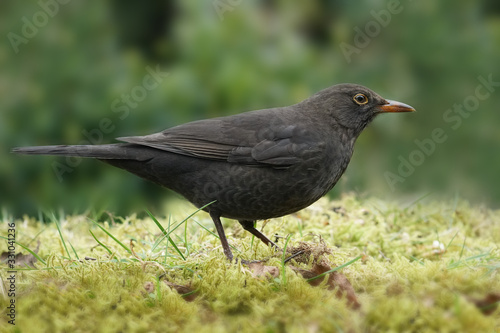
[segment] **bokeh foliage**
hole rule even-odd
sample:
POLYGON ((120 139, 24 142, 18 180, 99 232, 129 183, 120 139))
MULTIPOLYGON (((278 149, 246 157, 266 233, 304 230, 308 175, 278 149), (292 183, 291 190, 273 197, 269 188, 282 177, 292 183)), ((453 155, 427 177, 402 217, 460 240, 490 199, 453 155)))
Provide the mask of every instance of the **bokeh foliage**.
POLYGON ((126 214, 156 205, 166 196, 164 190, 125 173, 93 161, 84 160, 59 182, 53 170, 54 162, 65 163, 65 158, 16 156, 8 153, 11 147, 24 145, 75 144, 85 139, 83 132, 97 130, 103 117, 111 120, 114 129, 102 134, 102 143, 114 142, 114 137, 147 134, 191 120, 237 113, 254 109, 293 104, 330 85, 343 82, 355 82, 368 86, 383 96, 410 104, 419 111, 415 115, 381 115, 360 137, 349 169, 332 194, 353 190, 383 197, 417 196, 432 191, 448 197, 457 195, 498 207, 500 199, 500 153, 499 87, 454 131, 442 118, 446 110, 473 94, 480 75, 500 82, 500 7, 496 1, 400 1, 401 12, 391 16, 389 23, 347 62, 339 46, 342 42, 354 45, 357 27, 363 30, 374 17, 371 11, 387 10, 390 1, 196 1, 73 1, 58 6, 57 12, 25 43, 19 44, 17 54, 8 36, 10 32, 22 35, 23 24, 43 9, 37 1, 4 1, 0 3, 2 39, 0 46, 0 155, 0 205, 15 214, 35 214, 41 209, 62 208, 69 212, 109 210, 126 214), (448 138, 403 182, 390 189, 383 175, 387 171, 397 173, 400 155, 406 158, 417 148, 413 140, 429 138, 434 128, 444 128, 448 138), (113 109, 113 103, 142 82, 148 68, 158 68, 170 74, 122 119, 113 109), (218 2, 231 7, 219 16, 216 9, 218 2))

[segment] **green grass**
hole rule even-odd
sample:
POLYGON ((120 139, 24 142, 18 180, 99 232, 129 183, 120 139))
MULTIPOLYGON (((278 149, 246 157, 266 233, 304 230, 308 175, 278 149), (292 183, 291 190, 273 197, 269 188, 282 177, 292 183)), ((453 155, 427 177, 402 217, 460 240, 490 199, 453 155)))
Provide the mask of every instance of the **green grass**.
MULTIPOLYGON (((321 248, 322 258, 351 282, 362 308, 355 310, 346 305, 346 299, 337 298, 324 282, 314 287, 290 268, 311 269, 314 259, 283 262, 287 255, 267 247, 242 229, 236 221, 224 220, 225 229, 236 256, 248 260, 269 259, 264 265, 275 266, 280 275, 274 278, 254 277, 248 266, 227 263, 209 216, 184 202, 176 202, 165 208, 165 216, 151 214, 142 220, 134 216, 93 221, 84 216, 41 217, 47 222, 27 217, 16 222, 17 252, 35 255, 35 267, 19 267, 16 284, 16 326, 5 324, 7 266, 2 264, 1 331, 36 332, 146 332, 153 331, 176 332, 283 332, 500 332, 500 311, 493 302, 477 303, 500 291, 500 212, 472 206, 465 202, 435 203, 426 198, 405 207, 382 201, 345 196, 341 201, 330 201, 325 199, 296 214, 268 221, 262 231, 267 235, 280 234, 279 246, 290 249, 305 242, 312 249, 328 246, 330 255, 321 248), (493 308, 492 314, 482 313, 493 308)), ((1 227, 7 230, 8 214, 4 212, 1 227)), ((8 249, 4 240, 0 246, 0 253, 8 249)))

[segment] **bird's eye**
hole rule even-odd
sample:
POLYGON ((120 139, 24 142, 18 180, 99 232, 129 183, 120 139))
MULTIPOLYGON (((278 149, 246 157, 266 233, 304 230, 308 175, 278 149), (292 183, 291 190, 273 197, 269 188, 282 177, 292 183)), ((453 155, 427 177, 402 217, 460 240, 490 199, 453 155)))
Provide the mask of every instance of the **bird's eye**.
POLYGON ((368 103, 368 99, 364 94, 358 93, 353 98, 354 102, 358 104, 359 105, 363 105, 367 103, 368 103))

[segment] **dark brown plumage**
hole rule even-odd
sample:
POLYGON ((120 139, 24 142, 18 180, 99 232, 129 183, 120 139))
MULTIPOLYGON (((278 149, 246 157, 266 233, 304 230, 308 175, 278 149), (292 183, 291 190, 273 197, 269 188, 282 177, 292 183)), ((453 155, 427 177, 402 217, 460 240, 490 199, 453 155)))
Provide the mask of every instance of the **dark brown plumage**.
POLYGON ((92 146, 47 146, 14 148, 15 153, 92 157, 135 174, 179 193, 199 207, 215 201, 205 209, 210 213, 219 234, 225 254, 230 261, 233 257, 220 222, 220 216, 238 220, 244 228, 269 245, 276 245, 254 227, 254 221, 281 216, 295 212, 310 205, 331 190, 346 169, 352 155, 355 140, 370 121, 378 114, 384 112, 409 112, 415 109, 402 103, 386 100, 363 86, 352 84, 339 84, 323 90, 303 101, 291 106, 253 111, 231 116, 197 121, 185 124, 152 135, 117 138, 124 143, 92 146))

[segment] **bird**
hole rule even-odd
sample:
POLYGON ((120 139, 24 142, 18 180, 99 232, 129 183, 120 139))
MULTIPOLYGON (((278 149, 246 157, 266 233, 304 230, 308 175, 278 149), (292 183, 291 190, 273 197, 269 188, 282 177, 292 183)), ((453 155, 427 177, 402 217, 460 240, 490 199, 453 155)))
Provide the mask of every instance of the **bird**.
POLYGON ((188 122, 151 135, 120 137, 116 139, 121 143, 94 145, 66 145, 19 147, 11 149, 15 153, 37 155, 58 155, 94 158, 127 171, 178 193, 196 206, 208 212, 218 233, 224 254, 230 262, 234 259, 221 222, 221 217, 237 220, 243 228, 267 245, 279 248, 276 244, 255 227, 256 221, 279 217, 294 213, 310 205, 328 193, 336 184, 349 164, 356 140, 365 127, 380 113, 413 112, 414 108, 406 104, 384 98, 368 88, 357 84, 343 83, 329 87, 296 104, 288 106, 249 111, 238 114, 188 122))

